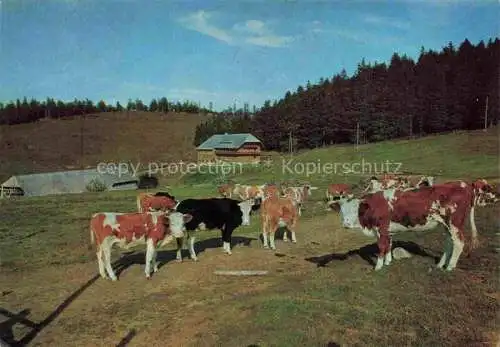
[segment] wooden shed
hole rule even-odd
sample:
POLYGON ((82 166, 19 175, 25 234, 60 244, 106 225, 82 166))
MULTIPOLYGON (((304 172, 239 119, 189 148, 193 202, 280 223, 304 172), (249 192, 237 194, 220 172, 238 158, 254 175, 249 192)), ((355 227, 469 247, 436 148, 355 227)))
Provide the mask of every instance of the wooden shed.
POLYGON ((250 133, 226 134, 215 134, 196 148, 197 152, 197 159, 199 163, 205 163, 209 162, 214 163, 222 161, 227 162, 260 163, 261 158, 262 142, 250 133))

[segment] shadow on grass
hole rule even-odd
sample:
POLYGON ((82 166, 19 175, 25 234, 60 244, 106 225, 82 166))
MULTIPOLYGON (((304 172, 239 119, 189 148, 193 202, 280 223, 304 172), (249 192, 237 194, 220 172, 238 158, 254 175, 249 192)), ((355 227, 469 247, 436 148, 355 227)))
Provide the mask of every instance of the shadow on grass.
POLYGON ((123 347, 127 346, 137 333, 138 332, 134 329, 131 329, 126 336, 124 336, 120 342, 115 346, 117 347, 123 347))
MULTIPOLYGON (((375 259, 378 252, 378 247, 376 243, 374 243, 362 247, 358 249, 352 250, 346 253, 335 253, 314 257, 305 258, 305 260, 316 264, 319 267, 324 267, 333 260, 342 261, 346 260, 352 256, 358 256, 373 266, 375 265, 374 257, 375 259)), ((418 256, 433 258, 435 263, 439 262, 439 257, 429 253, 423 248, 414 242, 408 241, 393 241, 393 249, 399 247, 403 248, 410 253, 414 255, 420 255, 418 256)))
MULTIPOLYGON (((45 328, 52 322, 75 300, 87 289, 99 279, 101 275, 97 274, 91 278, 84 284, 63 301, 60 305, 56 307, 54 311, 48 315, 45 319, 38 323, 36 323, 26 318, 30 314, 30 310, 26 309, 16 314, 0 307, 0 314, 8 318, 8 320, 1 323, 0 326, 0 338, 10 345, 11 347, 18 346, 26 346, 45 328), (21 324, 31 329, 31 331, 24 336, 19 341, 15 341, 12 331, 12 327, 17 324, 21 324)), ((121 258, 112 264, 112 266, 120 268, 124 266, 121 261, 121 258)))
MULTIPOLYGON (((11 347, 18 346, 26 346, 45 328, 52 322, 75 300, 88 288, 100 278, 100 274, 96 274, 67 298, 51 313, 42 321, 38 323, 32 321, 26 318, 30 313, 30 309, 26 309, 16 314, 0 307, 0 314, 8 318, 8 319, 0 324, 0 339, 8 343, 11 347), (15 324, 22 324, 32 330, 18 341, 15 341, 12 329, 15 324)), ((145 264, 145 253, 143 251, 130 254, 125 254, 119 259, 111 264, 117 276, 123 271, 132 265, 137 264, 145 264)), ((217 248, 223 246, 220 237, 213 238, 201 241, 195 244, 196 253, 198 254, 209 248, 217 248)), ((158 252, 159 268, 166 263, 176 258, 176 250, 158 252)), ((232 238, 232 245, 241 244, 249 246, 252 240, 258 240, 254 238, 236 236, 232 238)), ((136 334, 136 330, 131 330, 117 346, 126 346, 136 334)), ((10 293, 7 291, 3 291, 3 296, 10 293)))
MULTIPOLYGON (((118 278, 124 270, 133 265, 145 265, 145 251, 141 251, 139 252, 131 252, 127 254, 124 253, 118 264, 113 267, 118 278)), ((222 248, 222 241, 220 237, 216 237, 209 239, 203 240, 195 243, 194 247, 197 255, 203 252, 207 249, 218 248, 222 248)), ((159 270, 166 264, 172 261, 175 261, 177 252, 175 249, 171 250, 159 251, 157 255, 158 267, 159 270)), ((232 236, 232 248, 236 245, 242 244, 249 247, 252 241, 257 240, 256 238, 252 238, 239 236, 232 236)), ((189 257, 189 251, 184 249, 182 251, 183 260, 187 257, 189 257)))

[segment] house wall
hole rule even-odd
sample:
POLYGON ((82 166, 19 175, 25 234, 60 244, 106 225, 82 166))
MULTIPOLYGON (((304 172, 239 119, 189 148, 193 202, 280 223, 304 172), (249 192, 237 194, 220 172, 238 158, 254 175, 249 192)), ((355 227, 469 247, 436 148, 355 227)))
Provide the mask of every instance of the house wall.
POLYGON ((261 159, 261 143, 246 143, 241 147, 237 150, 233 149, 205 150, 197 150, 197 162, 211 162, 222 161, 231 162, 254 163, 259 163, 261 159))
POLYGON ((197 161, 200 162, 215 162, 216 160, 216 158, 215 151, 211 150, 198 150, 197 153, 197 161))
POLYGON ((259 163, 260 161, 260 155, 219 155, 218 154, 217 159, 218 160, 229 162, 250 163, 259 163))

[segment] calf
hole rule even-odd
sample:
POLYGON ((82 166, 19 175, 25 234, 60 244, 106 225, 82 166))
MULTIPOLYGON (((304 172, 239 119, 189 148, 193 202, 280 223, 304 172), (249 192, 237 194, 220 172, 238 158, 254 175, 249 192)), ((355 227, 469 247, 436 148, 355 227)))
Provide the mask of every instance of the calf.
MULTIPOLYGON (((190 243, 189 250, 191 258, 196 261, 197 257, 194 248, 194 242, 195 238, 193 233, 201 222, 204 224, 206 229, 212 230, 217 228, 222 231, 223 249, 228 255, 232 254, 231 249, 231 237, 234 230, 241 225, 250 225, 250 215, 255 200, 246 200, 241 202, 233 199, 225 198, 208 198, 206 199, 187 199, 180 202, 176 207, 176 211, 192 215, 192 219, 185 225, 190 243)), ((183 238, 180 241, 178 238, 177 260, 182 261, 181 251, 183 238)))
POLYGON ((140 213, 154 211, 167 211, 173 209, 177 203, 175 197, 166 192, 158 192, 154 194, 150 193, 139 193, 136 200, 138 211, 140 213))
MULTIPOLYGON (((262 202, 261 209, 261 220, 262 226, 263 246, 265 249, 270 248, 274 250, 276 249, 275 242, 275 232, 278 227, 284 227, 286 226, 291 233, 291 239, 293 243, 297 243, 296 236, 296 231, 298 219, 298 213, 294 203, 291 198, 284 198, 277 196, 270 196, 262 202), (269 247, 268 244, 268 235, 269 237, 269 247)), ((283 237, 283 241, 288 242, 286 230, 283 237)))
MULTIPOLYGON (((380 270, 384 265, 389 265, 392 259, 391 251, 392 245, 391 235, 403 231, 426 231, 434 229, 438 224, 445 226, 448 233, 448 239, 446 243, 452 247, 445 247, 443 255, 437 266, 450 271, 455 268, 464 247, 464 235, 463 231, 466 217, 469 215, 474 196, 471 188, 465 184, 459 185, 437 185, 430 187, 423 187, 417 190, 407 191, 399 191, 395 189, 386 190, 367 195, 362 199, 343 199, 339 200, 342 223, 345 228, 361 229, 367 235, 375 235, 378 239, 379 252, 375 270, 380 270)), ((477 244, 476 240, 477 236, 473 231, 472 236, 472 247, 477 244)))
POLYGON ((157 248, 162 247, 170 242, 175 238, 183 237, 184 233, 184 223, 188 222, 192 219, 192 215, 175 212, 167 214, 164 212, 160 211, 156 212, 132 213, 121 213, 103 212, 94 214, 91 219, 90 224, 90 235, 91 243, 96 243, 97 247, 97 256, 100 276, 106 278, 106 269, 110 279, 116 282, 117 278, 112 268, 111 263, 111 250, 113 245, 116 244, 123 249, 127 249, 142 244, 147 244, 146 252, 145 273, 147 279, 150 279, 151 269, 153 263, 153 272, 158 272, 158 265, 156 261, 157 248))

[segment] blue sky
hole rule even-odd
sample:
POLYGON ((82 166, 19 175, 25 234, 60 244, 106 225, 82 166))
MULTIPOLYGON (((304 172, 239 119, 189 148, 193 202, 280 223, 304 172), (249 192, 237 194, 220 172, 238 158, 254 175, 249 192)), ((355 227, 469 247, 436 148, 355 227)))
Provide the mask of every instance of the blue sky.
POLYGON ((438 50, 451 41, 457 45, 467 38, 474 44, 499 36, 499 4, 495 1, 303 1, 231 1, 73 0, 0 0, 0 102, 25 97, 43 100, 48 97, 69 101, 75 98, 127 103, 128 98, 139 98, 147 104, 154 98, 165 96, 171 100, 191 100, 207 106, 210 101, 218 111, 235 103, 240 106, 247 102, 258 107, 267 99, 274 100, 310 81, 315 84, 321 77, 331 77, 345 68, 350 76, 363 57, 368 61, 388 61, 394 51, 417 59, 421 47, 438 50))

